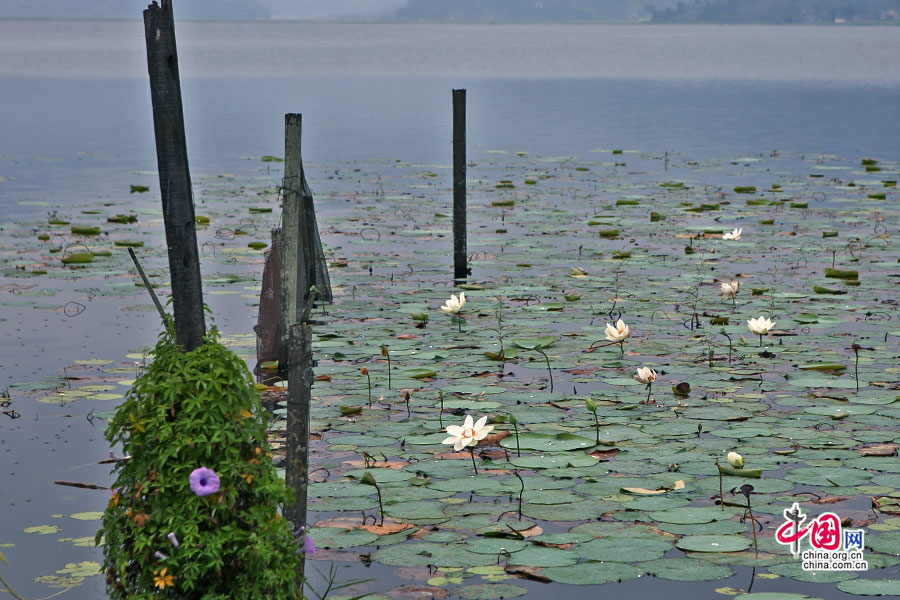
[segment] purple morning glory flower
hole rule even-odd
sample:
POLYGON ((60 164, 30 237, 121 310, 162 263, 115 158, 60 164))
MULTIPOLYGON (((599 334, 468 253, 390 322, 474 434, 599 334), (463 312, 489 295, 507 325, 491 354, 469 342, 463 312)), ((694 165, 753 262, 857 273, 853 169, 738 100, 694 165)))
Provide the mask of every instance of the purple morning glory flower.
POLYGON ((313 539, 309 536, 304 536, 304 540, 302 548, 302 553, 307 556, 316 554, 316 550, 315 545, 313 539))
POLYGON ((194 470, 190 475, 190 486, 192 491, 198 496, 204 496, 212 494, 218 491, 220 486, 220 479, 216 473, 211 469, 205 467, 201 467, 194 470))
POLYGON ((180 544, 174 532, 171 532, 166 536, 175 548, 179 548, 180 544))

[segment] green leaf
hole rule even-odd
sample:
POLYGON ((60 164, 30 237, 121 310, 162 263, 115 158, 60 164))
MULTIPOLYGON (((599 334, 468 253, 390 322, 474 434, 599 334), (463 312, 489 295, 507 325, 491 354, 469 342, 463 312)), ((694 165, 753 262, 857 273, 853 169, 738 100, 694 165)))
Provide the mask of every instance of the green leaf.
POLYGON ((71 226, 70 230, 72 234, 79 235, 84 235, 88 236, 99 235, 101 231, 99 226, 71 226))
POLYGON ((699 552, 737 552, 745 550, 752 546, 752 540, 742 536, 732 535, 697 535, 693 536, 685 536, 679 539, 676 545, 680 550, 699 552))
POLYGON ((576 585, 597 585, 612 582, 619 582, 637 578, 644 574, 644 570, 637 567, 622 563, 610 562, 586 562, 575 565, 562 567, 555 567, 544 569, 541 573, 555 582, 576 585))
POLYGON ((400 373, 406 377, 413 379, 423 379, 427 378, 436 377, 437 375, 436 371, 429 368, 421 367, 414 368, 406 369, 400 373))

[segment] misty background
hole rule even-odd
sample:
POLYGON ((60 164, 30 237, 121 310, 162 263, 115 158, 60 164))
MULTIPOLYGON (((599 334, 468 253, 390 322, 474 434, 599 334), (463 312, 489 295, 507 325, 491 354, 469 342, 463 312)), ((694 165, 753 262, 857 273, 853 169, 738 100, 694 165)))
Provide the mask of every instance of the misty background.
MULTIPOLYGON (((548 23, 585 22, 608 23, 731 23, 812 24, 900 22, 900 0, 525 0, 174 0, 176 16, 178 20, 247 20, 256 21, 279 20, 318 21, 500 23, 548 23)), ((139 19, 149 0, 0 0, 0 19, 139 19)))
MULTIPOLYGON (((456 21, 460 22, 573 21, 630 21, 649 20, 653 8, 676 7, 678 0, 325 0, 174 0, 176 17, 182 19, 243 20, 364 21, 456 21)), ((91 19, 130 19, 139 17, 148 0, 1 0, 0 5, 0 18, 91 19)))

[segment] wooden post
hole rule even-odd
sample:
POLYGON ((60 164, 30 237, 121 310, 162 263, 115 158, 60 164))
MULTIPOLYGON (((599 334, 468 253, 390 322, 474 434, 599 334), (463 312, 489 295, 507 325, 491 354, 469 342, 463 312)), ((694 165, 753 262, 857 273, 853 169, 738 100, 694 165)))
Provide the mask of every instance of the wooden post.
POLYGON ((160 185, 166 234, 174 310, 176 341, 187 352, 202 345, 205 332, 202 292, 191 183, 186 146, 173 13, 171 0, 161 0, 161 7, 155 0, 143 13, 160 185))
MULTIPOLYGON (((313 379, 313 364, 311 352, 311 327, 306 323, 292 324, 289 330, 288 361, 288 389, 286 435, 286 485, 294 494, 294 503, 285 507, 285 517, 291 524, 293 530, 301 529, 305 533, 307 506, 307 495, 309 460, 309 425, 311 390, 313 379)), ((301 560, 299 575, 301 582, 304 574, 304 565, 301 560)))
POLYGON ((453 108, 453 207, 454 279, 465 280, 468 276, 467 253, 466 208, 466 89, 461 89, 452 90, 453 108))
MULTIPOLYGON (((285 114, 285 167, 282 188, 282 224, 280 236, 281 278, 281 306, 279 318, 280 344, 279 361, 286 362, 290 324, 306 321, 306 313, 313 300, 332 301, 332 290, 317 225, 313 196, 306 181, 301 154, 302 114, 285 114), (318 295, 310 299, 310 289, 314 284, 319 291, 318 295)), ((286 370, 280 369, 282 377, 286 377, 286 370)))
POLYGON ((282 228, 279 236, 281 264, 281 293, 279 331, 281 336, 279 358, 279 371, 283 377, 287 377, 286 363, 289 359, 290 330, 292 325, 300 320, 298 308, 305 299, 306 294, 302 292, 298 294, 300 274, 305 266, 297 260, 301 245, 299 224, 301 207, 300 187, 302 170, 300 148, 302 125, 302 117, 298 114, 285 114, 285 157, 284 180, 282 186, 282 228))

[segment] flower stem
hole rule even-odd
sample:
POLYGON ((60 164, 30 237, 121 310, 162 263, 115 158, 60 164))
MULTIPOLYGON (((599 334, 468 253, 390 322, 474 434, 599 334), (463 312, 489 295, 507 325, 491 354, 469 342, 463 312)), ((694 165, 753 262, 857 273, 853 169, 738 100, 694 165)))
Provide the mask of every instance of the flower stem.
POLYGON ((715 464, 717 468, 719 480, 719 492, 720 490, 719 498, 722 511, 724 511, 724 505, 723 484, 721 467, 716 460, 715 464))
POLYGON ((366 373, 368 388, 368 396, 369 408, 372 408, 372 404, 371 383, 371 379, 369 374, 368 372, 366 373))
POLYGON ((443 391, 439 390, 440 407, 439 418, 439 425, 442 431, 443 430, 442 417, 443 412, 444 408, 443 404, 444 400, 443 395, 443 391))
MULTIPOLYGON (((16 593, 2 577, 0 574, 0 583, 4 583, 3 584, 12 596, 19 600, 26 600, 16 593)), ((521 517, 521 499, 520 501, 520 519, 521 517)))
MULTIPOLYGON (((747 498, 747 507, 749 515, 751 522, 751 526, 753 534, 755 553, 756 558, 758 558, 758 545, 756 531, 756 522, 751 509, 749 495, 747 498)), ((723 508, 724 510, 724 503, 723 508)))
POLYGON ((652 382, 651 382, 647 384, 647 389, 648 393, 647 397, 646 402, 649 403, 651 396, 652 386, 652 382))
POLYGON ((388 352, 387 356, 388 366, 388 384, 389 390, 390 390, 392 386, 391 379, 391 360, 389 352, 388 352))
POLYGON ((524 493, 525 487, 524 481, 520 475, 519 476, 518 470, 513 471, 515 475, 519 480, 521 485, 520 492, 518 498, 518 517, 520 521, 522 518, 522 498, 524 493))
POLYGON ((549 359, 547 355, 542 349, 538 348, 537 351, 542 354, 545 359, 547 365, 550 382, 550 390, 552 394, 554 388, 554 384, 552 374, 552 370, 550 366, 549 359))
POLYGON ((458 332, 461 333, 461 322, 462 320, 461 313, 458 313, 457 316, 458 332))
POLYGON ((517 456, 520 457, 521 455, 520 447, 519 442, 519 436, 517 426, 518 425, 514 423, 514 430, 516 439, 517 451, 517 456))
POLYGON ((599 420, 596 411, 593 411, 593 415, 595 418, 595 424, 596 444, 598 445, 600 444, 599 427, 599 420))
POLYGON ((379 487, 376 484, 375 488, 378 496, 380 513, 381 516, 380 525, 383 525, 384 517, 384 513, 382 499, 382 495, 379 487))
POLYGON ((762 344, 763 335, 761 334, 759 334, 759 341, 760 339, 759 347, 762 347, 763 343, 762 344))
POLYGON ((475 474, 477 476, 478 473, 474 455, 474 447, 470 447, 470 453, 475 474))

